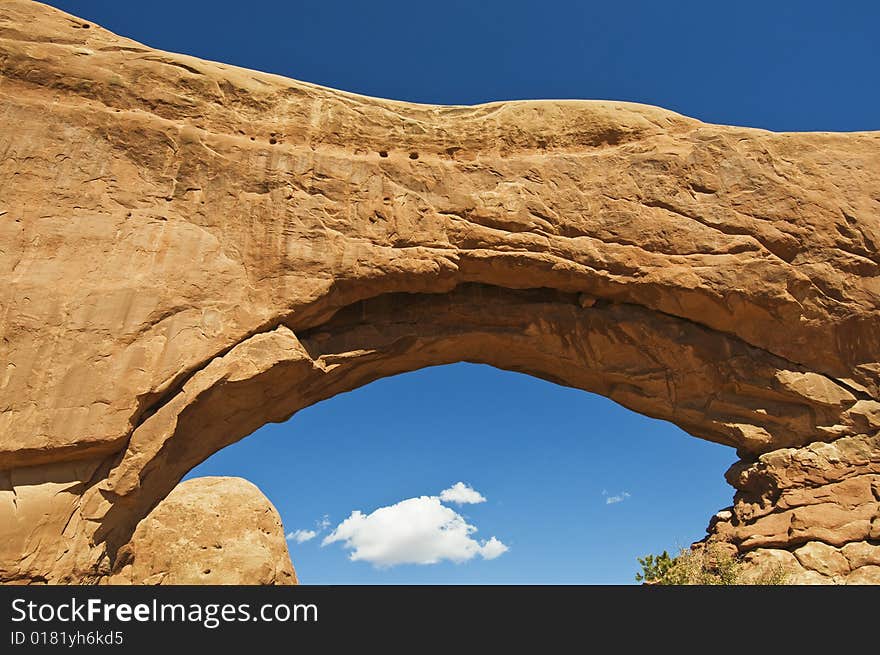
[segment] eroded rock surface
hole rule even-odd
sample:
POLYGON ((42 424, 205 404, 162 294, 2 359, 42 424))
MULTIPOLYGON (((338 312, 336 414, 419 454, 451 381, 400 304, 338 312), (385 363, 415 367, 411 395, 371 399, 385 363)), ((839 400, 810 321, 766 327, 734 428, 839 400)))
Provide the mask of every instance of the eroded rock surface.
POLYGON ((297 578, 290 561, 282 523, 277 511, 255 485, 240 478, 205 477, 190 479, 179 484, 140 523, 120 560, 125 562, 109 581, 114 584, 297 584, 297 578))
POLYGON ((787 572, 791 583, 832 584, 880 584, 880 435, 868 437, 845 437, 830 443, 815 443, 803 448, 782 449, 762 455, 755 461, 743 461, 731 467, 727 474, 728 481, 738 490, 731 510, 710 526, 710 538, 732 543, 763 571, 778 565, 787 572))
POLYGON ((453 361, 483 362, 603 394, 634 410, 674 422, 693 435, 732 446, 742 459, 727 476, 738 491, 730 512, 712 520, 709 534, 756 558, 765 550, 825 579, 869 581, 877 565, 846 555, 879 544, 877 475, 880 420, 880 133, 778 133, 706 124, 662 109, 628 103, 573 101, 506 102, 469 107, 416 105, 364 97, 150 48, 38 3, 14 0, 0 4, 0 275, 0 580, 98 583, 121 573, 137 526, 193 465, 269 421, 280 421, 315 402, 387 375, 453 361))

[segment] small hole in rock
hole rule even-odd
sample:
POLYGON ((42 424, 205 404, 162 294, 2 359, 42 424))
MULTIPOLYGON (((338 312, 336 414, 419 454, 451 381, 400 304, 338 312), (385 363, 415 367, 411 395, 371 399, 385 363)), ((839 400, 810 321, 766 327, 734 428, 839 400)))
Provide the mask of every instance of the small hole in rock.
POLYGON ((251 136, 250 139, 251 141, 255 141, 255 137, 251 136))
POLYGON ((81 28, 88 29, 90 28, 90 24, 86 23, 83 23, 81 28))
POLYGON ((384 151, 379 151, 379 153, 378 153, 380 157, 384 158, 388 157, 388 152, 383 150, 384 151))
POLYGON ((203 574, 207 574, 206 575, 211 573, 211 569, 205 569, 204 571, 203 569, 203 574))
POLYGON ((419 154, 416 152, 412 152, 408 155, 411 160, 415 160, 419 158, 419 154))
POLYGON ((277 144, 277 140, 274 138, 270 138, 269 141, 270 144, 273 145, 277 144))

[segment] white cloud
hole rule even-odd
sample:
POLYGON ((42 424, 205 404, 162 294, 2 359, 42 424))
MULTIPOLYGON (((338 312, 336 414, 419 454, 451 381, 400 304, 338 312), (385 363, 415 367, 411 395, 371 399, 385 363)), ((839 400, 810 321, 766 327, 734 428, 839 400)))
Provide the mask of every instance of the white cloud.
POLYGON ((322 545, 339 542, 352 551, 349 558, 353 561, 367 561, 380 568, 390 567, 400 564, 434 564, 444 560, 463 562, 479 556, 485 559, 494 559, 508 550, 507 546, 494 537, 481 543, 470 536, 478 529, 468 524, 460 514, 442 504, 438 496, 422 496, 403 500, 393 505, 379 508, 367 515, 355 510, 323 540, 322 545))
POLYGON ((509 547, 493 536, 481 547, 481 554, 484 559, 491 560, 498 557, 509 550, 509 547))
POLYGON ((486 498, 477 491, 468 485, 462 482, 457 482, 451 487, 442 491, 439 497, 442 501, 460 504, 476 504, 486 502, 486 498))
POLYGON ((298 529, 287 534, 285 539, 303 543, 309 541, 315 538, 318 533, 313 530, 306 530, 298 529))
POLYGON ((631 493, 624 491, 619 494, 611 496, 606 496, 606 505, 614 504, 622 502, 627 499, 631 497, 631 493))
POLYGON ((290 541, 295 541, 298 543, 304 543, 313 539, 328 528, 331 524, 329 519, 329 515, 325 514, 321 519, 315 522, 316 529, 312 530, 298 529, 286 535, 286 539, 290 541))

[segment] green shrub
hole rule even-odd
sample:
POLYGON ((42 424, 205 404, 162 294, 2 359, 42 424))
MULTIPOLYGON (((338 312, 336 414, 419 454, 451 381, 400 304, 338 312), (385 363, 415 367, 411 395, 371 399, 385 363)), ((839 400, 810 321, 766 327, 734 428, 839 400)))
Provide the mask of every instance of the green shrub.
POLYGON ((643 571, 636 574, 636 580, 648 584, 673 585, 776 585, 785 584, 785 573, 781 568, 775 569, 768 573, 752 571, 748 573, 748 568, 741 559, 718 544, 700 544, 693 549, 682 549, 674 559, 665 551, 659 555, 648 555, 638 559, 643 571))
POLYGON ((664 550, 660 555, 654 555, 650 554, 641 558, 637 558, 642 568, 642 572, 636 574, 636 580, 648 583, 657 583, 665 578, 671 569, 675 564, 675 560, 669 556, 667 551, 664 550))

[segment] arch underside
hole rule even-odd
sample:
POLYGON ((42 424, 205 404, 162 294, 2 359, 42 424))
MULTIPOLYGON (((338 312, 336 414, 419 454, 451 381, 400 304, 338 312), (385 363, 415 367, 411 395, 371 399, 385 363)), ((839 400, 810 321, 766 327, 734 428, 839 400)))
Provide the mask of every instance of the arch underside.
POLYGON ((123 454, 114 463, 105 481, 98 485, 106 514, 87 510, 102 519, 95 538, 107 541, 112 551, 126 543, 139 520, 168 493, 186 472, 221 448, 248 435, 266 423, 285 421, 302 408, 384 377, 429 366, 466 361, 523 373, 606 396, 639 413, 673 422, 695 436, 737 448, 746 459, 769 448, 795 447, 863 432, 869 426, 860 402, 845 386, 746 343, 732 335, 634 305, 604 301, 585 294, 544 289, 509 289, 470 282, 445 293, 391 293, 360 301, 336 311, 329 320, 296 333, 283 322, 247 338, 190 375, 144 413, 123 454))
POLYGON ((720 331, 634 305, 604 301, 589 295, 548 289, 506 289, 494 285, 465 283, 445 293, 390 293, 359 301, 335 311, 328 320, 296 332, 283 322, 250 336, 187 377, 145 413, 123 454, 114 459, 104 480, 83 496, 84 513, 98 524, 93 539, 104 545, 118 569, 130 560, 134 529, 190 468, 268 422, 282 422, 307 406, 381 378, 428 366, 464 361, 487 364, 604 395, 635 411, 675 423, 693 435, 737 448, 742 460, 728 471, 728 479, 738 490, 734 506, 712 519, 709 537, 746 554, 758 573, 782 567, 795 572, 792 581, 814 582, 851 577, 856 582, 871 581, 880 532, 880 440, 862 435, 870 429, 863 402, 844 386, 720 331), (847 562, 848 569, 816 572, 810 554, 818 547, 832 550, 819 554, 847 562), (805 564, 792 554, 803 551, 805 564))

